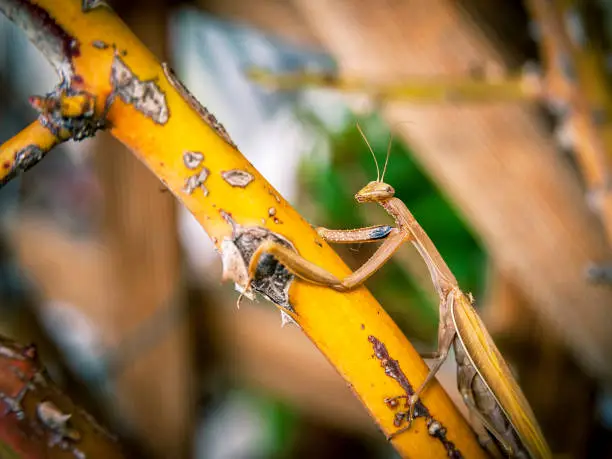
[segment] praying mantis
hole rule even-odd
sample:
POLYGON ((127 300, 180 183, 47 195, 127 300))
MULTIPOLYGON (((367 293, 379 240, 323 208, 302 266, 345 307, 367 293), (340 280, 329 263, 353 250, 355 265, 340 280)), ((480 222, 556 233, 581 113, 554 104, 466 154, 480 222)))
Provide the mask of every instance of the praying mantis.
POLYGON ((394 188, 384 182, 391 144, 388 149, 382 176, 374 152, 361 128, 356 125, 374 158, 378 174, 376 180, 368 183, 354 196, 358 203, 376 203, 382 206, 395 222, 396 226, 380 225, 350 230, 317 229, 318 234, 330 243, 368 243, 383 240, 382 244, 369 260, 347 277, 341 279, 282 245, 269 241, 262 243, 253 254, 249 263, 247 290, 256 272, 260 258, 265 254, 273 255, 290 272, 302 280, 344 292, 356 288, 362 284, 393 256, 403 243, 411 241, 425 262, 440 300, 439 307, 440 315, 437 352, 422 356, 434 360, 427 376, 412 396, 403 395, 386 399, 386 404, 396 404, 398 399, 405 399, 407 408, 407 425, 392 434, 391 438, 409 429, 415 416, 414 409, 422 394, 433 379, 453 347, 457 364, 457 383, 460 394, 468 408, 480 442, 494 457, 545 459, 552 455, 529 405, 506 363, 472 305, 472 299, 462 292, 456 279, 431 240, 402 201, 394 195, 394 188))

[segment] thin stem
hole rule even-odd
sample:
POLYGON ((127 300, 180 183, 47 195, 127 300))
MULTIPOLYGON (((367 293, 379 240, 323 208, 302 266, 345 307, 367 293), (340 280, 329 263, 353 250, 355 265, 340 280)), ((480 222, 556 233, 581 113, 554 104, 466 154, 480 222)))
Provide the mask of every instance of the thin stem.
POLYGON ((524 102, 542 99, 541 88, 533 75, 517 74, 501 79, 490 80, 473 78, 440 77, 424 78, 414 77, 397 82, 385 84, 375 84, 367 80, 347 75, 340 76, 335 74, 303 72, 276 74, 255 67, 248 72, 249 77, 260 84, 279 90, 289 91, 310 88, 325 88, 347 93, 359 93, 368 94, 380 101, 408 101, 412 103, 442 103, 451 102, 474 103, 524 102))
POLYGON ((52 148, 60 142, 57 137, 36 120, 19 133, 0 146, 0 188, 7 183, 13 178, 37 164, 52 148))

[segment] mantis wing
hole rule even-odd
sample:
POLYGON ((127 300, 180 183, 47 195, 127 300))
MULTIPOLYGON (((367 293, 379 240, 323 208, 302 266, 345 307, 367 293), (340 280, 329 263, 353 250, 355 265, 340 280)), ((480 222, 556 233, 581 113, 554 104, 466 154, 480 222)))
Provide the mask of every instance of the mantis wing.
POLYGON ((514 428, 518 436, 532 458, 545 459, 551 458, 552 454, 546 442, 528 402, 514 378, 507 364, 491 338, 483 323, 468 299, 461 293, 457 292, 452 309, 452 314, 457 334, 474 366, 514 428))

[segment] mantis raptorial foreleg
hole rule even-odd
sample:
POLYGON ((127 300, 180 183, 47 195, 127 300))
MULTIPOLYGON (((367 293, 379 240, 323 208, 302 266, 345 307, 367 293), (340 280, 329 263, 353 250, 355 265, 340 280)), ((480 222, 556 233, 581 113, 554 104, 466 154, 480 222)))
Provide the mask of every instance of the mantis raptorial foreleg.
POLYGON ((387 237, 393 229, 393 227, 386 225, 376 225, 367 227, 347 230, 337 230, 320 227, 316 229, 318 234, 329 243, 368 243, 377 242, 387 237))
MULTIPOLYGON (((290 272, 300 278, 309 282, 325 286, 341 291, 346 291, 355 288, 361 284, 381 267, 397 250, 406 239, 406 234, 393 227, 387 233, 384 241, 371 258, 363 264, 360 268, 344 278, 340 279, 331 273, 302 257, 286 247, 271 241, 267 241, 261 244, 251 257, 248 270, 249 276, 247 283, 248 288, 255 274, 260 258, 266 253, 275 257, 290 272)), ((327 234, 337 239, 342 239, 342 242, 373 242, 373 238, 363 239, 359 238, 361 230, 326 230, 327 234)))

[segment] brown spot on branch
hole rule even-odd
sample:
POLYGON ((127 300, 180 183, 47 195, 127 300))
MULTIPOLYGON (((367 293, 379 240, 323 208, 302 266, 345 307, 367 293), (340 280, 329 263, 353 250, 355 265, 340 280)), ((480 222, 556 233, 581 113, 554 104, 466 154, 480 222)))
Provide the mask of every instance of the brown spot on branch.
MULTIPOLYGON (((405 398, 409 401, 411 396, 415 393, 414 389, 401 369, 398 361, 391 358, 385 345, 375 337, 370 335, 367 340, 372 343, 375 356, 381 363, 386 375, 396 380, 405 392, 403 396, 390 398, 388 404, 389 408, 394 408, 398 406, 397 400, 400 398, 405 398)), ((447 431, 445 427, 431 415, 427 407, 419 399, 416 404, 414 411, 414 417, 425 417, 428 430, 428 434, 440 441, 446 450, 448 457, 455 459, 459 459, 463 457, 461 453, 457 448, 454 443, 447 439, 446 435, 447 431)), ((400 427, 403 421, 407 419, 408 415, 407 411, 396 413, 394 423, 395 427, 400 427)))

